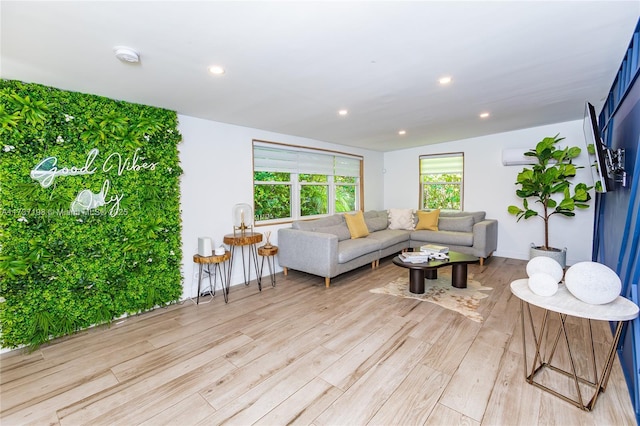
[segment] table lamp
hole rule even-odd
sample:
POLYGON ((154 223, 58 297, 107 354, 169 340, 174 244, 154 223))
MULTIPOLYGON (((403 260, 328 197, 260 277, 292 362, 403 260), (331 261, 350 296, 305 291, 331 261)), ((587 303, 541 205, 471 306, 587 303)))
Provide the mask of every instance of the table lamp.
POLYGON ((249 204, 241 203, 237 204, 233 207, 233 214, 232 216, 234 228, 234 236, 237 230, 242 234, 253 228, 253 209, 249 204))

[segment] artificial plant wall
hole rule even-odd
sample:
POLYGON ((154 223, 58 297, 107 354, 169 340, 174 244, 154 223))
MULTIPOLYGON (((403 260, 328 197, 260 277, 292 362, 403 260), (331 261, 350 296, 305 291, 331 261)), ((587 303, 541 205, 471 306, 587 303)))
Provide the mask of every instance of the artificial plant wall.
POLYGON ((69 334, 88 326, 108 322, 125 314, 137 313, 178 300, 182 293, 179 194, 180 169, 177 146, 180 141, 176 112, 10 80, 0 80, 0 314, 2 347, 36 346, 54 337, 69 334))

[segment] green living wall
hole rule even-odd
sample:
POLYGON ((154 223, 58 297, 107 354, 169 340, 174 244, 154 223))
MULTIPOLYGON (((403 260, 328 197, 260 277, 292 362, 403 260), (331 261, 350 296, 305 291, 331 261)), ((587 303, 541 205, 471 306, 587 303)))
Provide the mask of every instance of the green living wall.
POLYGON ((0 80, 0 343, 2 347, 36 346, 55 337, 69 334, 92 325, 105 323, 127 314, 134 314, 179 300, 182 293, 179 188, 180 169, 177 146, 181 139, 177 129, 176 112, 10 80, 0 80))

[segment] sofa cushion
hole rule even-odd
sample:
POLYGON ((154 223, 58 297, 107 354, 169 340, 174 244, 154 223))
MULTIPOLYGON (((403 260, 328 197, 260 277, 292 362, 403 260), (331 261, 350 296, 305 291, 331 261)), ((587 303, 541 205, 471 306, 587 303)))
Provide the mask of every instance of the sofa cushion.
POLYGON ((319 228, 337 225, 341 224, 346 226, 344 219, 341 215, 332 215, 327 217, 317 219, 309 220, 300 220, 292 222, 292 228, 297 229, 308 231, 315 231, 319 228))
POLYGON ((444 231, 471 232, 473 231, 474 220, 473 216, 469 215, 470 216, 454 217, 440 217, 438 221, 438 229, 444 231))
POLYGON ((416 213, 418 220, 415 230, 429 230, 438 231, 438 219, 441 210, 437 209, 432 211, 417 211, 416 213))
POLYGON ((398 230, 384 229, 386 230, 377 231, 369 234, 368 239, 374 239, 380 241, 380 248, 383 249, 391 246, 397 244, 410 240, 410 232, 406 230, 398 230))
POLYGON ((395 229, 414 230, 413 209, 395 209, 391 208, 393 209, 389 209, 389 229, 395 229))
POLYGON ((454 245, 471 247, 473 244, 473 233, 469 232, 441 231, 419 230, 411 232, 411 241, 419 241, 427 243, 434 243, 444 245, 454 245))
POLYGON ((388 225, 388 215, 387 211, 383 210, 381 211, 368 211, 364 212, 364 216, 365 222, 370 233, 382 230, 387 229, 388 225))
POLYGON ((306 231, 326 233, 335 235, 338 237, 339 241, 352 238, 351 237, 349 230, 342 215, 334 215, 323 218, 310 220, 304 220, 294 221, 292 224, 292 228, 306 231))
POLYGON ((338 263, 345 263, 358 257, 369 254, 380 249, 380 243, 377 239, 366 238, 362 238, 345 240, 338 243, 338 263))
POLYGON ((332 234, 337 236, 339 241, 350 239, 351 235, 349 230, 346 224, 338 224, 340 225, 335 225, 317 228, 314 232, 318 232, 332 234))
POLYGON ((448 211, 442 210, 439 217, 457 217, 472 216, 474 220, 474 224, 485 220, 486 212, 484 211, 448 211))
POLYGON ((369 233, 362 211, 359 211, 353 214, 345 213, 344 218, 352 239, 366 237, 369 233))

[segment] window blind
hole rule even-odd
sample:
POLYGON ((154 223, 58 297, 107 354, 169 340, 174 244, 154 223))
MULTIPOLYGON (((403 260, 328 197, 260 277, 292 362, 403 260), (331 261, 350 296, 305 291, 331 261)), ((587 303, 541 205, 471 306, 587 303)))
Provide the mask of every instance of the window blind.
POLYGON ((335 175, 342 176, 359 177, 360 173, 360 166, 361 162, 359 159, 347 157, 335 156, 335 165, 334 172, 335 170, 335 175))
POLYGON ((297 173, 298 168, 297 163, 297 153, 290 151, 277 149, 273 149, 261 146, 254 146, 254 171, 275 172, 282 172, 297 173))
POLYGON ((420 156, 420 171, 421 175, 430 174, 439 174, 448 173, 450 174, 463 173, 463 153, 458 153, 456 154, 440 154, 420 156))
POLYGON ((268 172, 280 172, 329 175, 350 176, 359 177, 360 173, 360 165, 361 159, 354 157, 345 156, 334 154, 329 154, 302 149, 289 148, 289 147, 284 148, 259 144, 254 144, 253 150, 254 160, 254 170, 268 172))

